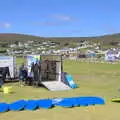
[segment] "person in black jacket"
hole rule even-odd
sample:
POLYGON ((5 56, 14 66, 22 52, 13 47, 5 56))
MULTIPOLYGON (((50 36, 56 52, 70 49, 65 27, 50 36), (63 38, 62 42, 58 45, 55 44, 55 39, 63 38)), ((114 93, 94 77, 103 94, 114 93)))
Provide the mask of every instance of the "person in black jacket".
POLYGON ((33 64, 31 69, 33 73, 33 86, 38 86, 39 81, 40 77, 40 66, 39 62, 36 62, 34 65, 33 64))
POLYGON ((25 82, 26 82, 28 74, 27 69, 24 65, 25 64, 22 64, 19 69, 19 74, 20 84, 23 85, 24 83, 25 82))

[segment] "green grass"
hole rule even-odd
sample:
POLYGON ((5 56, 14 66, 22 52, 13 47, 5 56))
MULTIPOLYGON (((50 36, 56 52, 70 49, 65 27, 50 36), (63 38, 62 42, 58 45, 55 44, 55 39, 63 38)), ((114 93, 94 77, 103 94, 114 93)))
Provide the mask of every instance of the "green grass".
MULTIPOLYGON (((81 120, 79 119, 86 120, 115 120, 113 119, 119 120, 120 118, 120 113, 119 115, 120 107, 120 103, 113 103, 112 104, 111 99, 116 96, 120 97, 120 93, 118 90, 120 87, 120 64, 113 64, 87 63, 71 61, 64 61, 64 71, 69 72, 67 73, 72 74, 76 82, 79 86, 79 88, 67 91, 57 91, 51 92, 44 88, 34 88, 30 86, 20 87, 18 87, 18 83, 10 83, 5 85, 13 86, 14 93, 12 94, 4 94, 1 92, 0 98, 0 102, 9 102, 7 103, 21 99, 36 99, 45 98, 62 97, 83 96, 91 95, 92 96, 100 96, 104 98, 106 103, 105 105, 99 105, 88 107, 84 107, 66 108, 56 107, 52 109, 48 110, 41 109, 34 111, 28 111, 14 112, 10 111, 2 114, 0 114, 0 120, 20 120, 24 119, 35 120, 62 120, 60 119, 67 120, 81 120)), ((19 58, 18 63, 22 62, 19 58)))

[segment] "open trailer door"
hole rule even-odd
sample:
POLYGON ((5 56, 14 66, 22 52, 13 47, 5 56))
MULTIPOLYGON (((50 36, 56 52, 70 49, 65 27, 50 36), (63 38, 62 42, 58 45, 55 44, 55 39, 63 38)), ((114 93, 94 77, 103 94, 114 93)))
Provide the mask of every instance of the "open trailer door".
POLYGON ((70 88, 68 85, 64 84, 61 80, 62 65, 62 61, 61 56, 57 55, 42 55, 41 58, 41 73, 40 77, 41 83, 42 84, 47 88, 52 91, 61 90, 69 90, 70 88))

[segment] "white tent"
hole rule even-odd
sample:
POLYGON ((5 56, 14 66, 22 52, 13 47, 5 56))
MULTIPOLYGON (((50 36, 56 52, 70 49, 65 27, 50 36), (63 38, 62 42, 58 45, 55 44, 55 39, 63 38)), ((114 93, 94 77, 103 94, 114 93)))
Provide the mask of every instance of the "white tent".
POLYGON ((10 76, 11 78, 15 78, 16 76, 16 58, 12 56, 0 56, 0 67, 8 67, 9 68, 10 76))

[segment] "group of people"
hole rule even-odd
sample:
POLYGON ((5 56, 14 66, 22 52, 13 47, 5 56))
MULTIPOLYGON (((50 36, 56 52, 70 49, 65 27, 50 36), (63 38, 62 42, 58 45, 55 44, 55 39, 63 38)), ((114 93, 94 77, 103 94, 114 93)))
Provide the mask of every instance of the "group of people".
MULTIPOLYGON (((31 70, 30 73, 31 75, 28 74, 28 70, 24 63, 20 66, 19 71, 19 77, 20 85, 26 85, 24 84, 29 85, 38 86, 40 79, 40 62, 39 61, 35 63, 33 62, 31 66, 31 70)), ((6 77, 11 78, 10 76, 9 67, 0 67, 0 88, 3 86, 6 79, 6 77)))
POLYGON ((34 63, 34 61, 31 65, 31 69, 30 74, 28 74, 28 70, 26 66, 23 64, 20 66, 19 71, 19 78, 21 85, 27 84, 28 85, 38 86, 40 78, 40 63, 38 62, 34 63))

